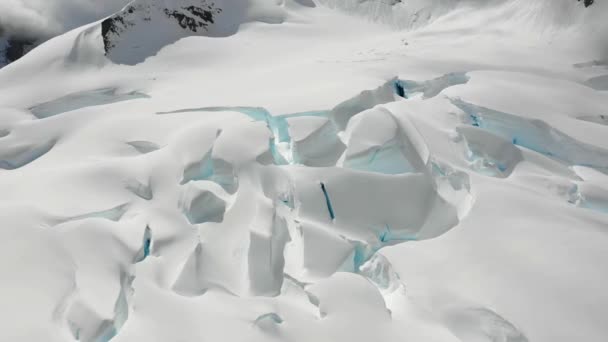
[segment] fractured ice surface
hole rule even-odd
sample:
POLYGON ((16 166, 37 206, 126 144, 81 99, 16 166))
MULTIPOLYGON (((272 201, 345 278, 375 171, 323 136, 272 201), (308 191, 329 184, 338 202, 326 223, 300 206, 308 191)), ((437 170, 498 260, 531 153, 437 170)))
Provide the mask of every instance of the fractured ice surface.
POLYGON ((152 241, 152 232, 149 226, 146 226, 143 237, 142 238, 142 246, 136 257, 136 262, 141 262, 145 260, 150 254, 151 253, 152 241))
POLYGON ((377 105, 395 101, 395 94, 394 81, 392 80, 375 89, 363 91, 356 96, 337 105, 331 110, 330 117, 334 122, 339 130, 345 130, 351 117, 365 110, 372 108, 377 105))
POLYGON ((298 204, 296 213, 299 223, 298 233, 292 236, 288 258, 302 258, 306 272, 300 280, 305 280, 309 275, 313 279, 322 274, 330 274, 338 270, 355 272, 373 256, 376 251, 383 247, 414 240, 431 238, 440 235, 456 225, 466 212, 461 206, 468 206, 470 191, 463 175, 459 178, 455 173, 451 176, 453 180, 444 186, 441 180, 443 176, 437 176, 438 184, 427 173, 411 173, 400 175, 387 175, 354 171, 346 169, 335 168, 316 173, 306 170, 299 171, 295 179, 295 200, 298 204), (383 207, 377 207, 372 204, 380 198, 388 199, 383 207), (321 186, 314 184, 310 179, 322 176, 321 186))
POLYGON ((333 124, 328 118, 322 117, 313 117, 301 116, 286 119, 289 127, 289 135, 291 139, 292 157, 294 163, 310 166, 334 166, 345 148, 344 144, 338 137, 337 132, 333 124))
POLYGON ((444 0, 413 1, 323 0, 314 10, 312 0, 214 0, 136 0, 103 24, 95 23, 48 42, 0 74, 0 165, 0 189, 0 267, 3 271, 0 307, 5 308, 0 340, 64 342, 201 341, 282 341, 483 342, 570 341, 603 342, 606 329, 600 322, 607 308, 603 290, 608 194, 606 175, 593 169, 607 166, 601 137, 604 127, 572 118, 603 123, 601 77, 583 87, 579 82, 602 72, 569 68, 573 61, 593 59, 591 49, 579 49, 560 34, 562 24, 572 34, 580 28, 570 24, 594 16, 575 1, 493 1, 478 12, 474 1, 444 0), (546 19, 561 9, 560 22, 546 30, 555 40, 550 49, 539 42, 526 22, 546 19), (416 31, 394 31, 321 7, 322 3, 403 27, 435 23, 416 31), (204 25, 196 13, 203 2, 221 11, 204 25), (462 105, 459 111, 444 93, 483 103, 487 108, 462 105), (565 136, 586 128, 597 149, 565 136), (49 85, 58 93, 79 92, 40 104, 49 85), (523 31, 514 41, 508 37, 514 21, 523 31), (561 133, 548 126, 572 124, 561 133), (547 122, 528 120, 529 110, 547 122), (149 99, 132 89, 143 89, 154 97, 149 99), (564 57, 546 52, 573 51, 564 57), (454 298, 471 299, 460 306, 454 298), (557 117, 560 108, 570 117, 557 117))
POLYGON ((330 196, 327 190, 327 188, 325 184, 321 182, 320 184, 325 200, 327 207, 328 213, 331 219, 334 220, 335 218, 335 213, 333 209, 333 205, 332 205, 330 196))
POLYGON ((464 145, 466 157, 474 170, 491 176, 506 177, 512 172, 514 168, 523 158, 520 150, 514 146, 512 142, 492 133, 476 127, 461 126, 456 129, 464 137, 464 145))
MULTIPOLYGON (((301 223, 297 229, 299 234, 292 236, 292 242, 286 251, 286 259, 293 260, 291 266, 294 266, 292 276, 300 278, 304 274, 297 274, 303 269, 306 274, 304 279, 316 279, 328 277, 337 270, 341 269, 345 262, 348 263, 348 259, 354 250, 352 244, 322 226, 311 223, 301 223)), ((353 266, 349 269, 353 270, 353 266)))
POLYGON ((10 143, 4 140, 0 146, 0 169, 13 170, 23 167, 41 157, 51 150, 55 146, 56 141, 52 140, 50 141, 35 143, 26 143, 28 144, 14 142, 10 143))
POLYGON ((412 141, 420 140, 419 134, 411 127, 404 127, 396 120, 388 110, 379 107, 360 112, 350 120, 346 131, 348 146, 346 150, 343 162, 343 167, 364 171, 391 174, 398 174, 412 172, 421 172, 425 169, 424 152, 417 150, 417 144, 412 141))
POLYGON ((132 267, 134 263, 141 262, 150 254, 151 238, 151 231, 149 227, 139 227, 130 231, 133 226, 127 223, 99 220, 86 222, 80 221, 70 221, 55 227, 62 236, 66 247, 74 257, 77 257, 76 264, 75 284, 70 295, 65 297, 63 303, 57 310, 57 317, 64 321, 73 338, 82 341, 109 341, 116 336, 128 319, 131 299, 133 293, 132 284, 135 278, 132 267), (90 250, 84 242, 94 242, 99 248, 90 250))
POLYGON ((382 254, 374 254, 374 256, 359 268, 359 273, 363 275, 383 291, 390 292, 394 291, 403 286, 397 273, 393 269, 389 261, 382 254))
POLYGON ((469 123, 473 126, 486 130, 512 142, 512 144, 520 146, 573 165, 588 166, 600 169, 608 169, 608 151, 579 141, 552 127, 543 121, 535 119, 530 119, 478 106, 459 100, 453 100, 452 103, 468 115, 469 123))
MULTIPOLYGON (((336 129, 333 123, 326 118, 330 115, 328 111, 314 111, 273 115, 263 108, 259 107, 235 106, 233 107, 210 107, 192 108, 156 113, 162 115, 195 112, 217 112, 234 111, 247 115, 255 122, 264 122, 272 135, 269 140, 269 150, 272 163, 280 165, 290 163, 298 163, 311 166, 332 166, 345 148, 337 135, 336 129)), ((263 160, 263 165, 269 162, 263 160)))
POLYGON ((136 91, 122 93, 118 88, 107 88, 70 94, 60 98, 33 106, 30 110, 37 118, 41 119, 86 107, 105 105, 123 101, 148 98, 146 94, 136 91))
POLYGON ((188 220, 192 224, 199 224, 207 222, 222 222, 226 208, 226 204, 224 200, 219 197, 211 191, 190 186, 187 190, 183 199, 183 209, 188 220))
POLYGON ((259 295, 276 295, 280 290, 283 280, 283 273, 285 261, 283 253, 285 245, 290 238, 288 233, 286 220, 277 214, 275 209, 268 199, 267 206, 260 206, 252 224, 250 228, 248 259, 248 268, 251 285, 251 291, 259 295))
POLYGON ((608 214, 608 188, 605 184, 601 184, 584 182, 580 184, 574 184, 571 189, 571 196, 570 202, 579 206, 580 207, 596 211, 597 213, 608 214))
POLYGON ((403 93, 402 97, 409 97, 417 93, 421 93, 424 99, 435 97, 445 89, 449 87, 462 84, 465 84, 470 80, 466 73, 460 72, 455 73, 449 73, 434 79, 420 82, 408 80, 398 80, 396 83, 403 93))

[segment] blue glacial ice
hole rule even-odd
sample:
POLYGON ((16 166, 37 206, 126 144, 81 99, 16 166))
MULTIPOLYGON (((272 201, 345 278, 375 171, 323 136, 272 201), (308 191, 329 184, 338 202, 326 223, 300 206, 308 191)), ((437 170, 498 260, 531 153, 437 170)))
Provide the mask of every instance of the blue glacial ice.
POLYGON ((325 184, 322 182, 321 181, 320 186, 322 191, 326 202, 328 212, 331 219, 332 220, 336 219, 335 218, 335 215, 331 201, 330 197, 325 184))
POLYGON ((152 232, 149 226, 146 226, 142 239, 142 245, 136 257, 135 262, 141 262, 143 261, 150 255, 152 246, 152 232))
POLYGON ((571 165, 587 166, 600 170, 608 171, 608 151, 604 149, 581 142, 552 127, 542 120, 525 118, 511 114, 479 106, 457 99, 453 99, 452 103, 466 114, 470 119, 469 124, 497 135, 509 141, 513 144, 561 161, 571 165))
POLYGON ((349 156, 347 160, 344 163, 344 167, 346 167, 357 170, 387 174, 399 174, 411 172, 416 172, 415 169, 410 162, 405 156, 400 143, 394 139, 382 146, 375 147, 358 155, 349 156))

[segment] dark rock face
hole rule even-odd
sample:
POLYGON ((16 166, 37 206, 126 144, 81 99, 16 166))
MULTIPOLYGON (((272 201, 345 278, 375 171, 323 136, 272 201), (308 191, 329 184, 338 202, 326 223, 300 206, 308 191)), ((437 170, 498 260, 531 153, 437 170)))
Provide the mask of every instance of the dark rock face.
MULTIPOLYGON (((587 7, 591 6, 594 2, 594 0, 584 0, 584 6, 587 7)), ((582 0, 578 0, 579 3, 582 0)))
POLYGON ((13 38, 15 37, 2 38, 2 35, 0 31, 0 39, 4 40, 3 46, 0 46, 0 68, 4 65, 9 64, 19 59, 35 47, 37 41, 33 40, 24 38, 13 38))
POLYGON ((102 35, 106 54, 113 48, 115 47, 111 39, 112 35, 118 36, 126 29, 130 26, 135 25, 129 22, 125 22, 124 18, 120 15, 116 15, 103 21, 101 25, 102 31, 102 35))
POLYGON ((209 24, 213 24, 215 15, 221 13, 222 9, 216 7, 214 3, 203 0, 192 0, 189 5, 172 8, 158 8, 156 4, 152 1, 146 3, 146 1, 135 1, 123 11, 103 21, 101 25, 104 48, 107 55, 110 51, 116 47, 116 41, 126 32, 134 26, 142 22, 151 22, 156 13, 160 13, 169 19, 174 21, 183 29, 192 33, 196 33, 202 30, 206 30, 209 24))
POLYGON ((8 61, 12 62, 17 60, 23 56, 33 48, 35 42, 30 40, 18 39, 9 39, 5 51, 5 55, 8 61))
POLYGON ((214 14, 220 13, 221 9, 214 8, 213 5, 208 5, 205 9, 201 7, 193 6, 189 6, 181 9, 186 13, 175 10, 164 9, 164 13, 169 17, 175 18, 181 27, 189 30, 196 33, 199 28, 205 29, 210 23, 214 23, 214 14))

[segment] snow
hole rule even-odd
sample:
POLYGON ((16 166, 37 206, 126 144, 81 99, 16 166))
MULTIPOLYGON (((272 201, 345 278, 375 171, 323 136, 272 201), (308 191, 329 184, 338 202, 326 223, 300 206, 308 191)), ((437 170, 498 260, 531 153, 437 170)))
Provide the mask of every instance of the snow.
POLYGON ((50 40, 0 71, 0 264, 3 274, 0 296, 0 340, 21 341, 415 341, 604 342, 608 335, 607 260, 608 256, 608 140, 605 41, 608 31, 601 14, 608 5, 600 0, 588 8, 574 0, 419 1, 275 0, 215 1, 216 16, 195 31, 183 27, 164 11, 189 16, 192 0, 136 0, 111 17, 124 16, 130 24, 112 33, 110 51, 104 43, 103 18, 50 40))

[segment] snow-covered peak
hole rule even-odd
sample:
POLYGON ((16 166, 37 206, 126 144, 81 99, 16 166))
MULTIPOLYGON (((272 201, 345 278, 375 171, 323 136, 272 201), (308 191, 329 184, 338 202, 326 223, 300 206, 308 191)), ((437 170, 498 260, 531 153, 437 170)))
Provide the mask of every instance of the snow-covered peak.
POLYGON ((176 41, 181 38, 189 36, 201 36, 222 37, 234 34, 242 23, 253 21, 259 21, 269 23, 281 23, 286 19, 287 15, 286 7, 293 4, 315 6, 311 1, 299 0, 278 1, 273 0, 139 0, 134 0, 122 10, 101 22, 102 34, 106 56, 115 63, 128 64, 136 64, 153 55, 161 48, 176 41))

